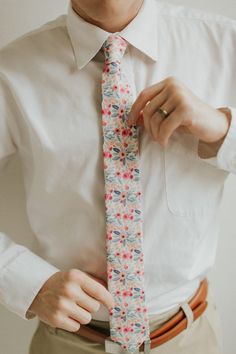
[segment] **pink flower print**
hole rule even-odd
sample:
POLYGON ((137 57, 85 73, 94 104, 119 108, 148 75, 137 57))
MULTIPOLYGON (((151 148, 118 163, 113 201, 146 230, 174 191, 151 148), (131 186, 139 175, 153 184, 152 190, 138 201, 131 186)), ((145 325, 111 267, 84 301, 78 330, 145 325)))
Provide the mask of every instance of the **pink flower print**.
POLYGON ((124 137, 129 135, 129 129, 123 129, 122 132, 122 136, 124 137))
POLYGON ((132 259, 133 257, 131 253, 129 252, 124 252, 122 256, 123 259, 132 259))
POLYGON ((109 73, 110 71, 109 66, 104 66, 103 71, 105 73, 109 73))
POLYGON ((126 302, 124 304, 125 307, 128 307, 129 304, 126 302))
POLYGON ((129 214, 124 214, 123 217, 124 220, 133 220, 133 215, 129 214))
POLYGON ((117 85, 113 85, 113 90, 117 90, 118 88, 118 86, 117 85))
POLYGON ((129 253, 124 252, 122 256, 123 259, 128 259, 129 257, 129 253))
POLYGON ((123 108, 120 108, 118 113, 120 118, 124 115, 125 112, 123 108))
POLYGON ((121 272, 120 275, 120 281, 123 281, 125 277, 125 273, 121 272))
POLYGON ((126 196, 126 194, 122 193, 121 196, 121 197, 123 200, 126 196))
POLYGON ((119 291, 121 290, 116 290, 115 294, 119 296, 121 292, 119 291))
POLYGON ((123 291, 122 296, 126 297, 129 296, 129 292, 127 291, 123 291))
POLYGON ((112 200, 112 194, 105 193, 105 200, 112 200))
POLYGON ((131 328, 129 327, 124 327, 123 329, 124 333, 125 333, 129 332, 131 328))
POLYGON ((105 152, 104 150, 103 155, 105 158, 111 158, 112 156, 113 155, 109 152, 105 152))

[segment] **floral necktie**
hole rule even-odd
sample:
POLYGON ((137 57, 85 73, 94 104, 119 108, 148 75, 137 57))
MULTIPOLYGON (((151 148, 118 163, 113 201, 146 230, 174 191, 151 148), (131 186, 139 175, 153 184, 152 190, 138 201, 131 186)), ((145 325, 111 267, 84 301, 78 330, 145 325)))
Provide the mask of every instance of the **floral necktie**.
POLYGON ((130 85, 122 72, 121 61, 127 47, 127 42, 121 37, 116 34, 111 34, 102 46, 105 60, 102 78, 102 110, 103 144, 105 188, 106 228, 107 272, 108 289, 115 299, 115 306, 111 310, 109 316, 111 340, 120 344, 122 349, 130 353, 134 353, 142 343, 149 340, 149 325, 147 308, 145 304, 144 279, 144 261, 142 247, 142 224, 140 178, 138 139, 138 126, 127 126, 127 117, 133 102, 133 98, 130 85))

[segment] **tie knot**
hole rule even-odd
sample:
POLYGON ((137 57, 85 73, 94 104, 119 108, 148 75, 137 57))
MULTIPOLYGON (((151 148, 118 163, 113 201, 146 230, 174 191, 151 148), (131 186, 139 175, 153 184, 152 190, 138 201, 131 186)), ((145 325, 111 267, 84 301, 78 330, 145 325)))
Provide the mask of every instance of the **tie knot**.
POLYGON ((102 47, 104 54, 105 58, 109 63, 119 61, 121 61, 127 47, 127 41, 126 41, 120 36, 113 34, 111 35, 110 35, 104 43, 102 47))

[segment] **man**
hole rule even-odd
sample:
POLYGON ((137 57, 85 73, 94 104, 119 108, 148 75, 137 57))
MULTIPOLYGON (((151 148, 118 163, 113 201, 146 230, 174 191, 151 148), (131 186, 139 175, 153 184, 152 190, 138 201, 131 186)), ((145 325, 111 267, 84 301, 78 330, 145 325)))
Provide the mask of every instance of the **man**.
MULTIPOLYGON (((35 248, 31 250, 15 243, 6 235, 1 234, 0 300, 3 304, 25 320, 37 316, 40 321, 30 346, 30 354, 46 353, 59 354, 121 352, 119 338, 122 332, 122 340, 136 340, 143 325, 145 337, 137 344, 146 353, 221 353, 221 337, 218 314, 212 298, 207 291, 207 272, 214 262, 218 231, 217 216, 225 180, 229 172, 236 173, 236 110, 236 77, 232 74, 234 69, 236 22, 225 17, 153 0, 74 0, 69 4, 68 17, 64 15, 3 48, 0 53, 1 92, 0 99, 0 149, 2 166, 18 150, 22 164, 26 191, 28 216, 35 235, 35 248), (137 254, 144 255, 145 272, 143 273, 141 256, 133 263, 134 253, 115 253, 121 268, 110 275, 111 258, 107 256, 107 246, 111 247, 113 239, 109 231, 109 200, 114 199, 114 190, 109 188, 108 178, 104 180, 112 159, 124 165, 124 179, 134 179, 142 185, 143 245, 139 244, 137 236, 132 239, 137 248, 137 254), (118 309, 126 315, 136 300, 134 287, 122 292, 128 303, 123 302, 123 308, 116 307, 121 295, 113 280, 122 282, 124 276, 130 285, 126 268, 140 266, 138 280, 143 293, 142 306, 147 305, 148 317, 140 317, 140 327, 126 327, 125 316, 119 317, 120 327, 108 327, 117 325, 115 313, 118 309), (107 141, 118 137, 126 150, 138 141, 140 154, 134 148, 132 157, 136 164, 140 162, 141 179, 131 173, 140 169, 128 170, 129 163, 118 148, 105 150, 107 141), (119 117, 119 126, 111 138, 106 129, 110 118, 119 117), (149 334, 160 329, 154 340, 149 334), (104 201, 104 184, 107 188, 104 201)), ((131 197, 118 192, 119 207, 131 197)), ((139 217, 124 213, 131 227, 139 217)), ((122 252, 123 242, 120 233, 116 241, 122 252)), ((137 306, 132 315, 136 320, 140 310, 137 306)), ((131 202, 139 204, 140 191, 131 202)), ((118 183, 120 172, 118 168, 114 182, 118 183)), ((116 211, 114 224, 122 215, 116 211)), ((136 346, 130 346, 126 352, 134 352, 136 346)))

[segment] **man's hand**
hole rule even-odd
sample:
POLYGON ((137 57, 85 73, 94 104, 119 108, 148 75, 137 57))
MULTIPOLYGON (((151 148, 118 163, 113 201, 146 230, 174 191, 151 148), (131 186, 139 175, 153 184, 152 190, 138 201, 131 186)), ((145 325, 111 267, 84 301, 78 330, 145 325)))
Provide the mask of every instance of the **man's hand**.
POLYGON ((112 296, 105 286, 106 284, 101 280, 93 277, 77 269, 73 269, 63 272, 58 272, 51 276, 45 283, 35 298, 30 307, 29 310, 39 317, 39 319, 53 327, 61 328, 71 332, 76 332, 80 329, 80 324, 88 324, 92 318, 91 313, 98 311, 101 303, 105 305, 109 309, 114 307, 114 300, 112 296))
POLYGON ((174 77, 168 77, 168 78, 142 91, 133 105, 130 112, 127 123, 130 125, 142 125, 153 140, 157 140, 162 146, 166 146, 170 137, 175 130, 180 132, 193 134, 206 143, 210 143, 218 141, 222 142, 227 133, 230 124, 230 120, 223 110, 213 108, 201 100, 188 89, 181 81, 174 77), (157 111, 158 106, 166 110, 169 114, 167 118, 163 118, 157 111))

